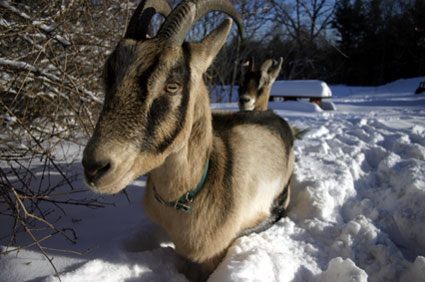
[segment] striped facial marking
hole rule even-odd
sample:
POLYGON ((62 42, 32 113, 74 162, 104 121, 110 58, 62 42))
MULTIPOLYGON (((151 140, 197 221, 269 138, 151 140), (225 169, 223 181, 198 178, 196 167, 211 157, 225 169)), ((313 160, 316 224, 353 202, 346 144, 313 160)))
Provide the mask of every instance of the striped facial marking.
POLYGON ((145 140, 142 144, 142 151, 147 149, 143 144, 150 144, 149 139, 154 138, 155 142, 150 149, 158 153, 163 153, 173 142, 183 129, 185 124, 189 101, 189 89, 190 71, 187 53, 183 51, 183 56, 168 73, 164 86, 163 92, 153 100, 147 112, 146 127, 143 135, 145 140))

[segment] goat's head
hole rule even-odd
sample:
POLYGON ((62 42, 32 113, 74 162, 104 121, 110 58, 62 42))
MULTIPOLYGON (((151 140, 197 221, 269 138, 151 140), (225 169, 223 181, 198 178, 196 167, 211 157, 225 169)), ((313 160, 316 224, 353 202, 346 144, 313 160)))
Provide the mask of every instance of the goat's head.
POLYGON ((242 21, 236 10, 230 2, 222 0, 183 0, 172 12, 165 0, 148 0, 141 2, 131 18, 126 34, 106 61, 104 71, 105 93, 104 105, 99 117, 93 134, 84 151, 83 158, 85 181, 94 190, 105 193, 117 193, 137 177, 146 173, 162 164, 169 154, 179 150, 187 143, 192 126, 193 113, 196 106, 194 102, 196 95, 205 95, 204 99, 208 99, 202 76, 225 42, 233 21, 227 19, 214 31, 198 43, 185 43, 184 39, 192 25, 205 14, 215 10, 225 12, 235 19, 242 33, 242 21), (166 18, 156 36, 148 36, 150 22, 155 13, 160 13, 166 18))
POLYGON ((243 76, 238 90, 239 100, 239 106, 240 110, 266 110, 272 84, 276 79, 281 69, 283 58, 276 60, 268 59, 261 65, 260 69, 256 69, 252 58, 243 64, 243 76))

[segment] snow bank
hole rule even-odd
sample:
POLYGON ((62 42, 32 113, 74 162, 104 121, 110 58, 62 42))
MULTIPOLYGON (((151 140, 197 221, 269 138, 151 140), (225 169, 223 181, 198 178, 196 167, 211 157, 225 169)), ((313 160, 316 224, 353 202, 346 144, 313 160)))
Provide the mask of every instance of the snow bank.
MULTIPOLYGON (((298 282, 393 281, 421 282, 425 276, 425 185, 425 96, 414 95, 410 90, 417 81, 403 81, 373 91, 369 88, 345 89, 334 91, 334 102, 338 110, 330 112, 313 109, 291 111, 301 103, 270 103, 276 112, 297 127, 310 129, 303 139, 295 142, 296 164, 292 184, 292 200, 288 215, 266 231, 237 239, 229 249, 225 258, 210 278, 209 282, 236 281, 298 282)), ((123 194, 115 196, 116 206, 94 211, 78 210, 70 212, 69 219, 80 218, 74 227, 79 235, 79 249, 98 245, 97 249, 85 256, 53 254, 63 281, 188 281, 179 271, 184 262, 173 250, 162 231, 151 225, 141 210, 140 200, 145 183, 142 179, 135 182, 128 192, 132 200, 129 204, 123 194)), ((0 262, 0 281, 56 281, 50 266, 37 251, 23 251, 18 254, 2 256, 0 262)), ((238 109, 236 104, 213 104, 215 108, 238 109)))

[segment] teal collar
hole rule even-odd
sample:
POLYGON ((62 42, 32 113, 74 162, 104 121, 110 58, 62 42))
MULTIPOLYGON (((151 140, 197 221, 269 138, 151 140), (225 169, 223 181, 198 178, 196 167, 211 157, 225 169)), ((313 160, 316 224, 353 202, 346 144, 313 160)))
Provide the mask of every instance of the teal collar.
POLYGON ((182 210, 186 212, 191 212, 192 208, 187 204, 192 202, 195 197, 199 192, 202 188, 205 182, 207 174, 208 174, 209 166, 209 161, 208 159, 201 179, 196 188, 190 191, 185 194, 178 200, 174 202, 167 202, 162 199, 158 194, 154 186, 153 190, 155 198, 158 202, 166 206, 175 208, 177 210, 182 210))

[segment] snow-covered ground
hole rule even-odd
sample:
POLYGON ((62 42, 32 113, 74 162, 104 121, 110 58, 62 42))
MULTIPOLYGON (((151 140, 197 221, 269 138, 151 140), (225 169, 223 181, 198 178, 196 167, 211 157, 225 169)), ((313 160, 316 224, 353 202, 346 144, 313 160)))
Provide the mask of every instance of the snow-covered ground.
MULTIPOLYGON (((277 102, 270 105, 277 113, 299 128, 310 128, 304 139, 295 143, 296 160, 295 175, 292 182, 292 200, 288 217, 282 219, 268 230, 237 239, 229 249, 226 257, 208 281, 307 281, 311 282, 378 281, 425 281, 425 151, 425 95, 413 95, 420 79, 406 79, 378 87, 358 87, 332 86, 334 111, 323 111, 315 105, 305 102, 277 102)), ((184 262, 174 252, 165 235, 150 222, 143 213, 141 201, 146 179, 141 178, 128 188, 129 202, 124 194, 103 197, 104 201, 116 202, 114 206, 94 210, 80 207, 69 209, 60 224, 73 226, 78 236, 77 245, 70 245, 62 239, 54 237, 44 243, 49 247, 82 251, 95 248, 85 256, 51 252, 53 262, 60 272, 62 281, 114 281, 188 281, 176 269, 184 262)), ((37 248, 0 256, 0 281, 57 281, 50 265, 37 248)), ((238 109, 236 104, 213 104, 214 108, 238 109)), ((1 219, 0 230, 4 230, 7 222, 1 219)), ((22 235, 20 245, 29 241, 22 235)), ((0 241, 4 246, 8 241, 0 241)))

